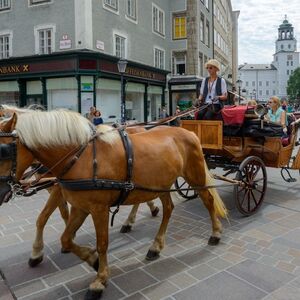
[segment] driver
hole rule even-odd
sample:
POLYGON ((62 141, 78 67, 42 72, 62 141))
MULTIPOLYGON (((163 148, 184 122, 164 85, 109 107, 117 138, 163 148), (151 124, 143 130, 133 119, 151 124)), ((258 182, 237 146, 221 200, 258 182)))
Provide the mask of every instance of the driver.
POLYGON ((209 73, 209 77, 202 81, 200 91, 199 102, 201 106, 207 104, 211 104, 206 108, 198 112, 198 119, 202 119, 207 120, 215 119, 216 114, 219 113, 223 106, 223 101, 227 101, 227 87, 224 78, 219 77, 217 73, 220 71, 220 65, 218 61, 214 59, 210 59, 205 65, 205 67, 209 73))

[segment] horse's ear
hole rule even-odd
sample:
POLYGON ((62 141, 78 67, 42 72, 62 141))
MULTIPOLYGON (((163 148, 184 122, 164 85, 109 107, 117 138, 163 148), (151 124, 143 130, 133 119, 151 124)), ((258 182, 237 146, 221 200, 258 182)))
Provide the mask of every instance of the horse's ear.
POLYGON ((12 132, 15 128, 17 121, 17 115, 15 112, 12 117, 7 121, 3 124, 3 126, 2 131, 5 132, 12 132))

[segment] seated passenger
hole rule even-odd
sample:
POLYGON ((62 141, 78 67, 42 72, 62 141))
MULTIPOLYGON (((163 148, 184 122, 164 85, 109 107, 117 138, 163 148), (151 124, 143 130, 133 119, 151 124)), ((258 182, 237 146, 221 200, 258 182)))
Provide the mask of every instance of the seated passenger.
POLYGON ((219 77, 217 73, 220 71, 220 63, 214 59, 210 59, 205 65, 206 68, 209 74, 209 77, 202 81, 199 100, 201 106, 204 105, 211 104, 204 109, 200 110, 198 114, 198 119, 202 119, 207 120, 216 119, 216 115, 220 112, 223 106, 222 102, 227 100, 227 87, 224 78, 219 77))
POLYGON ((283 128, 283 131, 286 136, 287 132, 287 119, 286 112, 282 109, 281 105, 280 100, 278 97, 274 96, 272 97, 271 97, 268 103, 269 108, 268 113, 266 116, 266 119, 274 123, 280 124, 283 128))
POLYGON ((257 104, 256 100, 249 100, 247 104, 249 106, 257 106, 257 104))

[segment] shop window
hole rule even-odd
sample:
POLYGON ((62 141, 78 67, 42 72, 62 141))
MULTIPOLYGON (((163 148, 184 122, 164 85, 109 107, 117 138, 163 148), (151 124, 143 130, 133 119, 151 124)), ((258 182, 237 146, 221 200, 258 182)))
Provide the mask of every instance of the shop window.
POLYGON ((127 17, 132 18, 130 19, 136 20, 137 18, 137 5, 136 0, 126 0, 126 13, 127 17))
POLYGON ((52 52, 53 38, 53 34, 52 29, 48 28, 50 29, 43 29, 38 31, 39 41, 39 54, 49 54, 52 52))
POLYGON ((153 4, 152 5, 152 9, 153 27, 153 31, 158 34, 164 36, 165 34, 165 12, 157 6, 153 4))
POLYGON ((183 39, 187 37, 186 26, 186 17, 182 15, 178 16, 179 15, 175 15, 174 17, 173 15, 173 39, 183 39))
POLYGON ((125 58, 126 56, 126 38, 122 36, 115 34, 115 56, 122 58, 125 58))
POLYGON ((11 0, 0 0, 0 11, 9 10, 11 7, 11 0))
POLYGON ((154 48, 154 65, 155 67, 160 69, 164 69, 164 63, 165 51, 160 49, 154 48))
POLYGON ((30 0, 29 2, 30 6, 41 4, 51 3, 53 1, 51 0, 30 0))
POLYGON ((114 11, 118 11, 118 0, 103 0, 104 8, 108 8, 114 10, 114 11))
POLYGON ((8 33, 7 35, 1 35, 0 38, 0 59, 10 58, 9 57, 11 56, 11 44, 10 39, 11 41, 11 37, 8 33))

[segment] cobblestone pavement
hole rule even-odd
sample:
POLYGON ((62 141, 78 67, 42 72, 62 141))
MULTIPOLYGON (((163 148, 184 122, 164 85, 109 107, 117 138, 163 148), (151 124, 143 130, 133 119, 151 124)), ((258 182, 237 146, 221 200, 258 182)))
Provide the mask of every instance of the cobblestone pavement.
MULTIPOLYGON (((243 217, 235 210, 232 198, 232 188, 222 188, 220 192, 230 211, 230 223, 223 221, 225 228, 221 244, 215 248, 207 245, 211 227, 207 212, 198 199, 186 202, 174 195, 175 207, 168 230, 166 248, 162 251, 160 259, 154 262, 147 262, 144 258, 160 222, 160 217, 152 218, 146 205, 142 205, 132 232, 128 234, 119 233, 120 227, 130 208, 122 208, 121 213, 117 215, 114 228, 110 230, 109 260, 111 271, 109 284, 103 295, 103 299, 152 300, 158 299, 173 300, 201 299, 218 300, 248 300, 252 299, 277 300, 300 299, 300 183, 285 183, 280 179, 279 170, 269 169, 269 186, 265 203, 257 215, 247 218, 243 217)), ((0 280, 0 300, 14 299, 82 299, 85 292, 95 273, 86 263, 82 263, 72 254, 60 254, 59 236, 65 226, 57 212, 51 217, 45 231, 45 250, 44 261, 32 270, 27 264, 35 231, 35 220, 47 197, 47 193, 43 192, 28 199, 18 199, 1 207, 0 212, 0 267, 3 280, 0 280)), ((95 233, 89 218, 78 233, 76 239, 79 243, 95 245, 95 233)))

